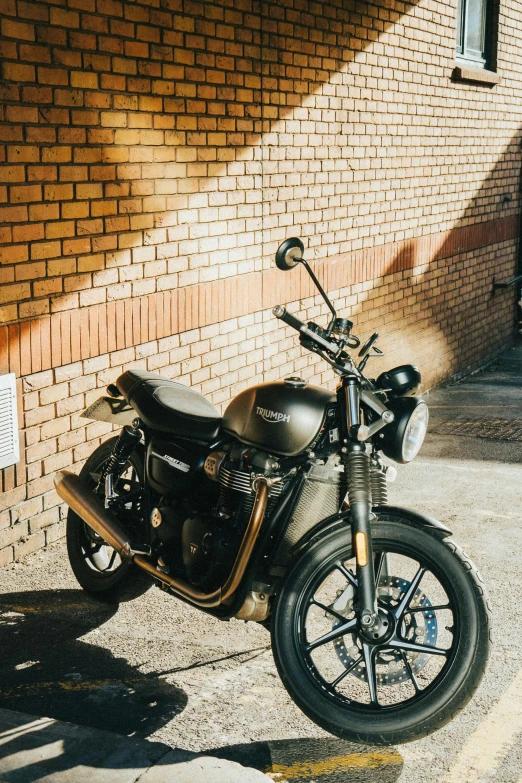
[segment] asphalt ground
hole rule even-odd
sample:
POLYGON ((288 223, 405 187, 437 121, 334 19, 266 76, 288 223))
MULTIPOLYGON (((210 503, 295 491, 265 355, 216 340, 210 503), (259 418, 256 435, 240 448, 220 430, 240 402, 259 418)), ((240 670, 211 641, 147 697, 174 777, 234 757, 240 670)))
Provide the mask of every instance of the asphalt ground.
POLYGON ((63 542, 0 572, 0 707, 156 741, 177 749, 207 753, 260 769, 277 781, 315 781, 319 783, 393 783, 522 783, 522 623, 518 600, 521 584, 522 516, 522 441, 492 438, 509 421, 513 433, 522 417, 522 346, 505 354, 496 364, 460 384, 428 394, 432 430, 416 462, 399 468, 398 480, 390 486, 390 502, 430 513, 444 521, 479 567, 490 591, 496 631, 493 656, 483 683, 469 706, 450 724, 429 738, 395 748, 363 747, 331 738, 303 716, 287 695, 275 671, 267 631, 255 624, 236 621, 220 622, 155 589, 118 609, 93 601, 78 588, 69 567, 63 542))

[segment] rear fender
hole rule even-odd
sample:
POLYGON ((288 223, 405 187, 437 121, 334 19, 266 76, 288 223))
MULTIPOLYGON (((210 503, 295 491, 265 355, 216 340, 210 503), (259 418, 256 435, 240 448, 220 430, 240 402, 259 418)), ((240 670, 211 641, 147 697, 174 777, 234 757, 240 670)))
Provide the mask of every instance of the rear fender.
MULTIPOLYGON (((441 538, 446 538, 452 535, 452 531, 435 518, 417 511, 395 506, 376 506, 371 510, 376 522, 381 519, 392 520, 399 519, 409 525, 428 531, 441 538)), ((329 517, 321 521, 300 539, 295 546, 292 561, 305 549, 309 549, 321 538, 343 527, 350 527, 350 511, 345 511, 329 517)))
POLYGON ((106 396, 101 396, 80 415, 85 418, 105 422, 120 426, 131 425, 134 419, 136 419, 137 415, 133 408, 128 404, 124 398, 114 398, 106 396))

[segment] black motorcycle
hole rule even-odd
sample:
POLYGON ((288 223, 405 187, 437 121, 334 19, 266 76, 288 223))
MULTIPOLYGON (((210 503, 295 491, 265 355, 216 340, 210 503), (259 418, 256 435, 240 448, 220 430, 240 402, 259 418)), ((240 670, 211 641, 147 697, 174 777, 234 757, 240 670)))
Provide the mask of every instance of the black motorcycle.
POLYGON ((387 504, 387 480, 394 469, 384 465, 382 456, 401 464, 412 461, 422 445, 428 424, 428 408, 418 393, 422 376, 416 366, 402 365, 371 379, 362 374, 371 355, 379 354, 374 333, 358 352, 358 364, 347 350, 361 347, 349 320, 339 317, 304 257, 301 240, 288 238, 277 250, 276 265, 283 271, 302 264, 309 273, 333 315, 327 328, 302 322, 278 305, 273 314, 298 332, 302 346, 322 357, 340 378, 335 392, 316 387, 295 376, 245 389, 229 404, 223 416, 200 393, 157 374, 129 369, 107 388, 107 394, 84 413, 87 417, 125 425, 118 436, 103 443, 89 458, 78 476, 62 470, 54 479, 58 494, 68 504, 67 545, 72 568, 83 589, 104 600, 123 601, 143 593, 154 581, 175 596, 221 619, 253 620, 270 629, 274 656, 282 680, 293 700, 312 721, 339 737, 363 743, 388 744, 418 739, 444 725, 465 706, 480 682, 490 652, 490 617, 484 585, 473 563, 450 538, 451 531, 433 517, 387 504))

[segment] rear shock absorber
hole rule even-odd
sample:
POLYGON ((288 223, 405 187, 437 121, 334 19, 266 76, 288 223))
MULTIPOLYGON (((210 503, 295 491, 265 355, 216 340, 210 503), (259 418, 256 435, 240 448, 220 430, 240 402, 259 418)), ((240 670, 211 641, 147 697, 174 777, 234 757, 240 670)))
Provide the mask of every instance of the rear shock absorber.
POLYGON ((102 469, 97 487, 97 490, 104 486, 105 502, 105 507, 109 508, 111 500, 118 496, 114 492, 114 484, 121 474, 132 452, 141 438, 141 431, 137 428, 125 424, 113 448, 111 455, 102 469))

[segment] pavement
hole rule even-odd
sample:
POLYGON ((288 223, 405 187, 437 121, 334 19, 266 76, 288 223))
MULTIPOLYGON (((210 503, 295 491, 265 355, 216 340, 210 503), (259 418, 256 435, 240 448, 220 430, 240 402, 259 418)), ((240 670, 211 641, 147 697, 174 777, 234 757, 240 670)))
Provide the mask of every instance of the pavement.
POLYGON ((270 779, 254 769, 248 769, 236 762, 218 759, 174 749, 161 743, 126 737, 105 731, 46 718, 41 718, 8 710, 0 710, 0 767, 4 783, 26 783, 34 781, 48 781, 54 783, 106 783, 135 783, 138 779, 142 783, 197 783, 202 780, 217 783, 261 783, 270 779))
POLYGON ((155 589, 118 609, 93 601, 79 589, 69 568, 63 541, 0 572, 0 782, 121 783, 229 783, 257 781, 343 783, 522 783, 522 619, 518 611, 522 533, 522 345, 517 345, 484 370, 458 383, 426 394, 432 416, 428 438, 418 458, 408 466, 398 466, 398 478, 390 487, 390 503, 418 509, 442 519, 479 567, 490 591, 496 630, 493 656, 482 685, 466 709, 442 730, 422 740, 393 748, 364 747, 332 738, 305 718, 290 700, 277 677, 265 628, 252 623, 221 623, 155 589))

